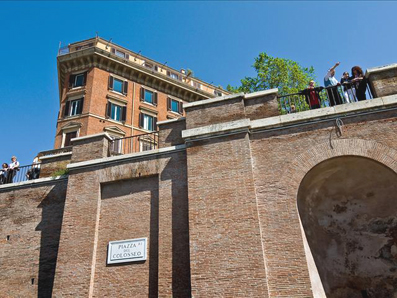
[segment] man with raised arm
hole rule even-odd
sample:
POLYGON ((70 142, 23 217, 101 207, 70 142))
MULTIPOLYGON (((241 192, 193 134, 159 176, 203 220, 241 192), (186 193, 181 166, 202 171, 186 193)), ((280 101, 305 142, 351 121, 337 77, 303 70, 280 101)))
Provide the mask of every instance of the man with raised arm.
POLYGON ((335 68, 339 66, 341 62, 337 62, 333 67, 329 69, 325 77, 324 78, 324 85, 326 88, 328 96, 329 101, 331 106, 332 106, 344 103, 339 93, 338 87, 340 84, 336 78, 335 77, 335 68))

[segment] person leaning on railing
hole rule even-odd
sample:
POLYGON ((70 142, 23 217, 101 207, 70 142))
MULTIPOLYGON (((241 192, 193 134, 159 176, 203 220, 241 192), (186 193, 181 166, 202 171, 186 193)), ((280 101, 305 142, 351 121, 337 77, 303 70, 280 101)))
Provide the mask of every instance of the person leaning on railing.
POLYGON ((40 163, 39 158, 37 155, 33 160, 31 169, 29 169, 26 175, 26 176, 28 179, 29 180, 37 179, 39 178, 40 170, 40 163))
POLYGON ((358 66, 354 66, 351 71, 352 73, 352 81, 354 84, 356 90, 356 94, 358 101, 366 100, 366 94, 367 82, 361 67, 358 66))
POLYGON ((8 166, 8 164, 3 162, 2 167, 0 170, 0 184, 6 184, 7 182, 8 166))
POLYGON ((7 176, 7 183, 12 183, 13 181, 14 176, 18 173, 16 172, 19 171, 19 162, 17 160, 16 156, 12 156, 11 161, 11 163, 9 164, 7 176))
POLYGON ((348 72, 344 72, 340 82, 341 82, 342 86, 343 86, 344 96, 347 103, 357 102, 355 101, 357 101, 355 89, 353 86, 353 85, 352 81, 351 83, 352 77, 350 77, 348 72))
POLYGON ((330 103, 331 106, 338 105, 343 103, 343 99, 342 99, 340 94, 339 93, 338 87, 340 84, 336 78, 335 77, 335 68, 339 66, 341 62, 337 62, 333 67, 329 69, 325 77, 324 78, 324 85, 325 85, 330 103))
POLYGON ((300 94, 305 95, 305 99, 311 110, 312 109, 317 109, 321 107, 320 95, 319 92, 325 88, 321 87, 315 87, 315 83, 312 79, 312 81, 310 81, 308 86, 307 89, 301 91, 300 94))

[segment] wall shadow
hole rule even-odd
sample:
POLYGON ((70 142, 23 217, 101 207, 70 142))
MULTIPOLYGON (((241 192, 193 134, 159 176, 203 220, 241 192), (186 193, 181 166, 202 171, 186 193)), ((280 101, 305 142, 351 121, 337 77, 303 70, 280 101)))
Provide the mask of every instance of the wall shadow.
POLYGON ((52 297, 55 274, 58 252, 64 209, 65 204, 67 183, 57 183, 40 203, 37 207, 42 208, 42 216, 41 221, 35 229, 37 231, 41 231, 40 251, 39 264, 38 287, 38 298, 52 297))
POLYGON ((172 156, 167 165, 164 169, 161 175, 161 180, 171 180, 172 186, 172 289, 173 297, 178 298, 182 298, 191 297, 191 283, 190 260, 189 227, 189 215, 187 179, 187 168, 186 153, 179 153, 178 155, 172 156))

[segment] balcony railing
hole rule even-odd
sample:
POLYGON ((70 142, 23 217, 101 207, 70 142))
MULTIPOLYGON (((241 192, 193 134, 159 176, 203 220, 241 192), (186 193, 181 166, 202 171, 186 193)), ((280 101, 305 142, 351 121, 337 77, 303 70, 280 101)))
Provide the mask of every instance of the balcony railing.
POLYGON ((65 46, 60 48, 59 48, 58 52, 58 56, 60 56, 64 55, 69 54, 70 51, 69 46, 65 46))
POLYGON ((6 184, 13 183, 21 182, 29 180, 38 179, 40 175, 40 164, 35 164, 31 165, 22 166, 12 169, 6 169, 8 170, 1 169, 0 172, 0 185, 6 184))
POLYGON ((110 142, 109 146, 110 154, 114 156, 115 155, 120 155, 158 149, 158 132, 154 132, 152 133, 142 134, 128 137, 120 138, 115 138, 110 142))
POLYGON ((278 97, 280 114, 294 113, 318 108, 327 107, 343 104, 352 103, 363 100, 372 99, 372 94, 367 84, 364 90, 360 90, 355 83, 346 83, 337 86, 323 87, 315 87, 312 89, 306 89, 296 93, 284 95, 278 97))

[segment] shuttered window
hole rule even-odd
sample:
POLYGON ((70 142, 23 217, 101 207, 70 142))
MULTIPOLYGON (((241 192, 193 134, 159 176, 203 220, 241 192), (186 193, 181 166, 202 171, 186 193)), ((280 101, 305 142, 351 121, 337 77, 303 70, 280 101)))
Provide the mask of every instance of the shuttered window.
POLYGON ((155 131, 157 128, 157 117, 154 117, 144 113, 140 113, 139 116, 139 127, 150 131, 155 131))
POLYGON ((141 89, 140 96, 141 101, 152 104, 156 106, 157 106, 157 92, 151 91, 146 89, 142 87, 141 89))
POLYGON ((167 110, 170 111, 181 114, 183 114, 183 103, 180 101, 170 98, 168 98, 167 101, 167 110))
POLYGON ((116 78, 112 76, 109 76, 109 81, 108 86, 109 90, 111 90, 120 93, 124 95, 127 95, 128 91, 128 81, 123 80, 116 78))
POLYGON ((79 98, 81 99, 70 100, 65 103, 64 112, 64 117, 73 116, 81 114, 83 109, 84 98, 79 98))
POLYGON ((75 88, 85 86, 86 82, 87 72, 83 72, 85 73, 75 74, 71 74, 69 78, 69 88, 75 88))
POLYGON ((201 83, 195 81, 191 81, 191 84, 194 88, 201 89, 201 83))
POLYGON ((111 48, 111 53, 119 57, 124 59, 129 60, 129 54, 126 53, 117 49, 113 48, 111 48))
POLYGON ((126 120, 126 106, 123 106, 117 105, 111 102, 108 102, 106 109, 106 117, 114 120, 117 121, 125 122, 126 120))
POLYGON ((70 132, 65 134, 64 147, 70 146, 71 144, 71 139, 76 138, 77 136, 77 131, 73 131, 75 132, 70 132))

